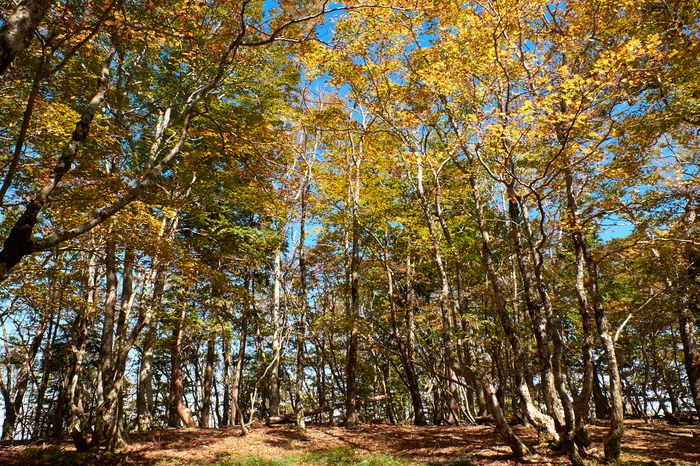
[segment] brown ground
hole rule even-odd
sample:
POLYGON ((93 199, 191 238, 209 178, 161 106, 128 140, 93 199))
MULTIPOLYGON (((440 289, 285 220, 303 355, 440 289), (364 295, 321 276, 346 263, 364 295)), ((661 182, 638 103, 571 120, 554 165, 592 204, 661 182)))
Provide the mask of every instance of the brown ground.
MULTIPOLYGON (((0 446, 0 465, 10 466, 59 464, 64 465, 108 464, 113 465, 181 465, 240 464, 242 459, 253 456, 272 460, 286 458, 286 464, 343 466, 357 463, 359 459, 384 455, 403 460, 414 465, 424 464, 456 466, 495 464, 510 465, 514 464, 510 451, 495 434, 492 426, 422 427, 387 425, 363 425, 354 429, 312 426, 305 432, 295 432, 293 426, 257 427, 246 437, 239 437, 239 429, 171 429, 131 437, 131 445, 117 455, 97 454, 77 455, 69 442, 59 446, 41 445, 0 446), (353 462, 342 458, 354 456, 353 462)), ((627 421, 621 463, 630 465, 653 464, 700 464, 700 426, 670 426, 661 420, 646 424, 641 421, 627 421)), ((559 452, 543 450, 523 460, 527 464, 568 464, 567 458, 559 452)), ((591 427, 599 451, 605 432, 605 425, 591 427)), ((534 431, 516 425, 515 430, 531 444, 535 442, 534 431)), ((602 454, 594 452, 594 457, 602 454)))

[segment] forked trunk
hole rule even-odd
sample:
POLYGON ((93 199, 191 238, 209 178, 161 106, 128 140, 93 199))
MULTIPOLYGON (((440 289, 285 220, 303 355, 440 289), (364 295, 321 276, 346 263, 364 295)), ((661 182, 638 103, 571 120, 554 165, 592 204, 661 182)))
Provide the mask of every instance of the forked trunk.
POLYGON ((439 297, 441 317, 441 330, 444 358, 444 365, 445 387, 447 423, 451 425, 456 425, 460 423, 460 416, 458 392, 453 367, 456 363, 456 358, 452 336, 451 309, 449 283, 443 261, 432 213, 428 203, 423 184, 423 172, 422 159, 418 155, 417 164, 416 193, 419 198, 428 229, 432 245, 433 258, 439 273, 441 286, 439 297))

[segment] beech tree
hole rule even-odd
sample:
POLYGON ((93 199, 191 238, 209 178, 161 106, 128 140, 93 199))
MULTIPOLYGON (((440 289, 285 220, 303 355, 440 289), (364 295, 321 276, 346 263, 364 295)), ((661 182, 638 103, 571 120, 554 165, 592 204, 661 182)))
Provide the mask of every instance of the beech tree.
POLYGON ((119 450, 131 432, 170 427, 239 427, 244 435, 259 422, 343 422, 347 427, 380 419, 426 425, 474 423, 488 417, 515 457, 525 457, 545 443, 564 451, 573 465, 590 460, 593 441, 587 428, 596 417, 610 422, 603 446, 606 462, 619 459, 626 419, 659 417, 677 423, 700 414, 700 354, 697 347, 698 289, 698 50, 700 11, 690 2, 526 2, 355 3, 227 1, 109 2, 25 2, 3 8, 0 32, 0 168, 0 238, 0 392, 2 396, 3 440, 71 436, 78 450, 119 450), (531 445, 511 426, 516 421, 536 429, 539 445, 531 445))

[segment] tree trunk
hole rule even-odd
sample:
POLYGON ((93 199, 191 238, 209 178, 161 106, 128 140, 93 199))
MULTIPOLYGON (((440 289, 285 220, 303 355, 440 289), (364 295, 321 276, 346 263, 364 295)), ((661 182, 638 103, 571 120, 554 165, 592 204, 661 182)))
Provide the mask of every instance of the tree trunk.
POLYGON ((296 406, 295 413, 297 430, 305 430, 306 428, 303 412, 303 397, 302 388, 305 377, 304 367, 305 349, 306 325, 308 301, 307 278, 305 244, 306 236, 305 231, 306 223, 308 187, 306 179, 302 188, 301 199, 300 231, 299 242, 299 262, 300 286, 301 314, 298 327, 297 340, 297 352, 295 382, 295 390, 296 406))
POLYGON ((407 329, 406 342, 406 370, 407 382, 412 401, 414 420, 414 424, 418 426, 423 426, 427 424, 415 365, 416 355, 416 326, 415 322, 416 300, 413 277, 413 267, 411 261, 410 241, 407 247, 406 264, 406 301, 405 316, 407 329))
POLYGON ((15 146, 12 159, 5 170, 5 178, 0 189, 0 206, 4 206, 4 199, 12 184, 24 152, 28 133, 36 101, 39 96, 42 87, 41 84, 45 77, 46 55, 45 50, 42 49, 42 53, 34 75, 31 89, 28 96, 21 126, 15 142, 15 146))
POLYGON ((608 365, 609 388, 611 401, 611 407, 610 428, 604 443, 605 460, 610 461, 619 458, 621 441, 624 433, 624 410, 620 377, 615 350, 615 344, 610 333, 610 327, 597 290, 597 265, 591 261, 588 265, 589 275, 595 295, 599 296, 594 304, 594 312, 599 335, 602 342, 608 365))
POLYGON ((186 310, 184 303, 180 303, 180 310, 173 329, 171 349, 171 379, 169 401, 169 410, 168 427, 179 427, 181 421, 189 428, 196 427, 196 423, 189 409, 184 405, 183 396, 183 378, 181 365, 182 349, 182 343, 186 310))
POLYGON ((11 229, 0 251, 0 283, 7 279, 13 267, 21 261, 23 257, 38 251, 39 249, 33 238, 33 230, 39 218, 40 213, 53 191, 60 183, 64 176, 71 168, 79 149, 87 138, 89 129, 93 119, 102 103, 109 84, 109 74, 111 63, 115 53, 113 48, 109 53, 102 66, 101 76, 98 82, 98 88, 88 107, 83 113, 81 119, 77 124, 70 141, 64 149, 50 176, 39 192, 26 207, 11 229))
POLYGON ((608 462, 620 457, 620 445, 624 431, 624 411, 622 399, 621 385, 614 343, 605 311, 602 305, 602 299, 598 285, 598 273, 597 264, 589 250, 587 241, 583 234, 579 221, 578 208, 573 188, 573 175, 569 165, 564 171, 567 201, 567 212, 572 233, 577 257, 582 256, 585 261, 588 278, 588 294, 592 301, 593 313, 608 365, 608 373, 610 386, 611 410, 611 417, 610 428, 604 443, 605 458, 608 462))
MULTIPOLYGON (((555 424, 563 435, 561 440, 572 464, 579 466, 584 464, 576 442, 577 432, 581 446, 585 447, 590 443, 582 422, 578 421, 575 407, 567 390, 562 372, 565 345, 562 333, 561 322, 558 310, 554 309, 542 273, 544 258, 541 247, 548 235, 540 225, 541 241, 535 245, 530 224, 526 214, 521 213, 524 209, 524 204, 515 192, 515 188, 512 184, 509 189, 512 194, 509 201, 509 209, 513 237, 517 252, 519 265, 526 290, 526 299, 539 350, 542 370, 542 377, 545 382, 545 398, 549 409, 554 415, 555 424), (525 255, 520 234, 521 219, 528 235, 534 275, 536 282, 533 286, 530 269, 525 262, 525 255), (546 321, 542 319, 539 308, 535 303, 536 291, 539 295, 546 321), (550 356, 549 345, 545 338, 549 333, 553 349, 550 356), (549 390, 555 390, 556 394, 550 394, 549 390), (521 209, 516 205, 516 201, 520 203, 521 209)), ((537 196, 538 206, 542 209, 541 198, 537 196)))
POLYGON ((56 342, 56 338, 58 333, 59 325, 57 324, 60 320, 60 313, 56 320, 56 324, 52 321, 48 331, 49 335, 43 350, 42 371, 42 377, 38 388, 37 397, 37 401, 32 438, 35 439, 41 436, 44 432, 42 428, 42 418, 44 417, 43 408, 44 397, 48 386, 50 375, 49 361, 51 357, 51 350, 56 342))
POLYGON ((89 260, 86 304, 84 309, 79 309, 71 329, 73 340, 71 365, 67 374, 65 385, 65 402, 57 401, 54 417, 53 433, 56 438, 63 438, 63 413, 64 405, 68 404, 70 412, 69 430, 78 451, 86 451, 90 446, 86 438, 86 431, 88 427, 88 420, 84 412, 81 393, 77 393, 79 382, 83 369, 83 363, 88 340, 88 327, 91 323, 96 313, 95 302, 97 291, 97 255, 92 253, 89 260))
POLYGON ((534 404, 527 384, 524 377, 524 365, 522 344, 518 330, 512 323, 507 310, 506 300, 501 289, 500 278, 496 270, 491 251, 489 233, 486 226, 483 209, 475 174, 474 160, 470 158, 470 165, 469 178, 472 196, 475 203, 475 210, 479 229, 482 241, 482 257, 494 296, 495 305, 501 324, 513 350, 513 378, 518 392, 521 396, 525 415, 532 424, 537 428, 541 441, 558 440, 558 435, 552 418, 542 413, 534 404))
MULTIPOLYGON (((318 378, 317 386, 318 396, 318 403, 320 407, 327 406, 326 387, 326 366, 327 364, 325 352, 326 342, 326 331, 321 331, 320 341, 316 346, 317 362, 318 372, 317 370, 318 378)), ((326 307, 328 299, 327 297, 322 297, 320 301, 321 311, 321 319, 324 319, 326 315, 326 307)), ((321 425, 326 423, 325 413, 319 413, 319 417, 318 420, 321 425)), ((330 423, 332 423, 333 417, 331 411, 330 418, 330 423)))
MULTIPOLYGON (((97 405, 94 435, 89 447, 99 445, 104 441, 109 451, 112 452, 125 445, 124 435, 123 390, 124 375, 131 350, 144 327, 148 324, 146 306, 142 306, 137 320, 129 332, 129 324, 135 296, 133 282, 134 252, 129 246, 125 252, 122 291, 116 330, 116 342, 109 333, 114 323, 114 303, 116 295, 116 277, 111 276, 116 272, 114 243, 107 242, 107 291, 105 325, 103 327, 103 345, 101 352, 100 368, 102 387, 101 400, 97 405)), ((145 288, 149 287, 152 276, 148 276, 141 285, 145 288)), ((80 447, 84 439, 76 439, 76 447, 80 447)))
POLYGON ((482 259, 489 279, 500 321, 513 350, 514 362, 514 376, 516 387, 522 399, 526 417, 535 425, 540 435, 541 440, 552 439, 557 439, 558 435, 552 418, 540 412, 534 404, 527 384, 524 378, 523 355, 522 346, 517 328, 513 326, 507 312, 506 302, 500 287, 500 278, 497 273, 492 259, 489 234, 485 221, 483 208, 476 176, 477 170, 474 156, 461 139, 461 133, 451 114, 449 114, 449 122, 453 131, 458 138, 462 152, 466 157, 469 164, 466 170, 461 164, 457 163, 458 168, 468 176, 471 194, 474 201, 476 218, 482 242, 482 259))
MULTIPOLYGON (((688 383, 698 417, 700 420, 700 354, 695 333, 694 322, 700 303, 700 252, 695 245, 687 245, 683 254, 687 262, 681 274, 681 284, 680 289, 681 297, 678 312, 680 335, 683 346, 685 364, 688 383)), ((696 222, 696 216, 695 199, 691 199, 687 204, 683 221, 687 230, 692 231, 691 229, 696 222)))
POLYGON ((513 245, 519 272, 522 280, 526 306, 531 321, 540 361, 540 375, 542 380, 545 403, 558 429, 561 429, 565 422, 560 397, 555 386, 549 342, 547 331, 547 322, 543 318, 537 298, 537 293, 532 277, 531 266, 523 245, 521 231, 521 225, 523 218, 522 211, 524 207, 518 203, 519 199, 512 184, 516 181, 512 180, 507 187, 508 199, 508 209, 511 240, 513 245))
POLYGON ((214 364, 216 359, 215 346, 216 342, 215 341, 216 337, 214 333, 212 333, 207 343, 207 352, 205 372, 203 384, 203 395, 199 427, 206 428, 210 427, 211 417, 212 395, 212 386, 214 378, 214 364))
POLYGON ((517 458, 521 458, 530 454, 530 450, 527 446, 510 427, 505 417, 504 412, 498 398, 496 389, 490 378, 485 374, 472 369, 456 364, 453 369, 457 374, 480 384, 483 388, 486 403, 493 418, 496 429, 501 437, 511 449, 517 458))
POLYGON ((149 322, 142 345, 142 355, 139 373, 139 384, 137 398, 137 422, 139 431, 144 432, 150 431, 153 427, 154 402, 153 395, 153 349, 156 339, 159 320, 159 310, 161 306, 166 280, 166 271, 162 266, 157 266, 156 271, 156 275, 151 300, 147 307, 147 316, 149 322))
POLYGON ((281 347, 281 332, 279 320, 280 300, 281 272, 281 252, 278 247, 274 254, 274 280, 272 310, 271 323, 272 337, 272 356, 271 367, 269 373, 269 411, 271 416, 279 415, 280 395, 279 375, 280 369, 281 347))
POLYGON ((350 276, 351 305, 348 314, 350 325, 347 356, 346 375, 345 422, 347 427, 354 427, 359 421, 355 412, 356 382, 358 351, 359 290, 359 239, 360 235, 359 214, 360 192, 360 171, 363 155, 363 145, 364 141, 361 137, 359 147, 355 147, 354 141, 352 141, 352 168, 349 174, 350 201, 352 209, 352 242, 350 276))
POLYGON ((34 37, 35 31, 47 12, 51 7, 55 0, 22 0, 14 9, 10 15, 0 28, 0 76, 4 74, 9 67, 14 58, 23 52, 30 44, 34 37))
POLYGON ((112 377, 113 365, 113 347, 115 318, 117 299, 116 245, 113 240, 106 240, 105 245, 105 257, 106 279, 105 301, 102 334, 98 365, 97 404, 103 408, 98 415, 96 429, 93 439, 96 443, 100 443, 107 435, 108 427, 112 420, 112 416, 116 416, 116 400, 111 400, 105 405, 105 394, 111 390, 110 382, 112 377))
MULTIPOLYGON (((575 286, 579 311, 581 317, 583 333, 582 351, 583 373, 581 389, 575 403, 576 428, 577 443, 583 447, 589 446, 592 442, 584 423, 585 415, 589 411, 590 399, 594 389, 594 381, 597 382, 597 377, 594 373, 595 369, 593 357, 593 332, 594 320, 588 302, 585 289, 585 262, 579 236, 573 235, 576 271, 575 280, 575 286)), ((569 217, 569 227, 575 227, 575 223, 571 223, 573 218, 569 217)), ((575 199, 571 206, 575 209, 575 199)))
MULTIPOLYGON (((442 188, 439 172, 431 165, 431 168, 435 184, 434 202, 435 210, 435 214, 438 220, 448 245, 452 257, 453 265, 455 272, 455 281, 457 296, 457 310, 459 314, 459 319, 467 313, 467 304, 464 296, 462 276, 462 261, 450 231, 444 218, 441 196, 442 188)), ((467 410, 468 418, 468 422, 474 423, 473 408, 473 399, 471 399, 471 410, 467 410)), ((460 359, 464 357, 461 346, 461 339, 459 342, 460 359)), ((448 386, 448 393, 452 390, 457 388, 455 384, 454 388, 448 386)), ((450 326, 454 325, 455 319, 450 319, 450 326)), ((452 393, 449 398, 457 399, 452 393)), ((457 422, 460 418, 457 414, 457 422)), ((450 407, 451 411, 455 407, 450 407)), ((460 406, 457 406, 458 411, 460 406)))
POLYGON ((679 312, 679 323, 681 339, 682 340, 686 370, 690 391, 698 417, 700 418, 700 352, 699 352, 693 323, 694 317, 690 311, 689 306, 682 306, 679 312))
POLYGON ((441 313, 441 329, 444 357, 444 375, 446 379, 446 401, 447 417, 446 422, 451 425, 457 425, 460 421, 460 415, 458 399, 458 392, 453 367, 456 360, 452 339, 452 325, 449 298, 450 294, 448 278, 443 263, 442 256, 432 214, 425 193, 423 183, 423 172, 422 159, 418 155, 417 164, 417 185, 416 193, 419 198, 431 239, 433 256, 439 273, 441 285, 439 298, 441 313))
POLYGON ((244 286, 246 293, 244 300, 243 313, 241 319, 241 330, 238 354, 236 363, 231 381, 231 423, 235 424, 236 420, 240 419, 243 425, 243 415, 240 411, 239 404, 241 382, 247 341, 248 325, 248 319, 254 297, 254 282, 251 278, 250 270, 247 270, 245 275, 244 286))
POLYGON ((15 430, 18 414, 21 411, 24 398, 32 372, 32 365, 40 347, 46 330, 53 316, 53 310, 50 311, 46 310, 41 319, 21 364, 14 386, 6 386, 0 378, 0 390, 3 394, 5 409, 5 416, 1 441, 10 441, 14 440, 15 430))
POLYGON ((222 414, 221 416, 220 427, 227 427, 236 421, 230 419, 231 411, 230 389, 232 376, 232 362, 231 337, 228 333, 223 336, 223 382, 222 380, 223 387, 222 414))

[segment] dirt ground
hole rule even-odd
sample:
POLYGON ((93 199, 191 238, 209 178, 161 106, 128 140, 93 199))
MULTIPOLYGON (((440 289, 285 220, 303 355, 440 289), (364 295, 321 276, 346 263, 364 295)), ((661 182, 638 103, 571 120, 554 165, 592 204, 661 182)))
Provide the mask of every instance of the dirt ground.
MULTIPOLYGON (((244 458, 257 458, 257 464, 300 465, 348 465, 371 464, 377 466, 396 460, 411 465, 421 464, 459 466, 476 465, 515 465, 510 451, 495 433, 492 426, 424 427, 389 425, 364 425, 351 429, 332 427, 310 426, 306 432, 296 432, 291 425, 254 428, 247 437, 241 437, 239 428, 219 429, 169 429, 130 437, 130 445, 117 454, 93 453, 78 455, 71 444, 51 445, 37 444, 0 446, 0 465, 10 466, 59 464, 64 465, 88 465, 92 464, 121 465, 250 465, 244 458), (324 455, 321 464, 317 455, 324 455)), ((700 425, 671 426, 662 421, 653 421, 649 424, 639 421, 627 421, 620 464, 637 465, 647 464, 672 465, 700 464, 700 425)), ((525 464, 568 464, 567 458, 560 452, 544 449, 521 461, 525 464)), ((595 441, 591 464, 600 463, 606 426, 601 424, 590 427, 595 441)), ((530 444, 536 442, 535 431, 516 426, 514 430, 530 444)))

